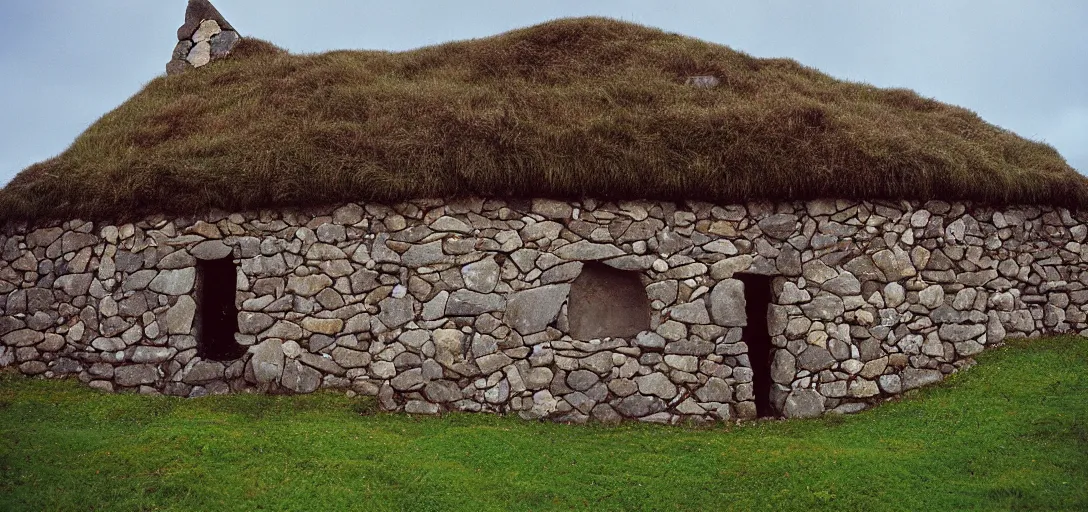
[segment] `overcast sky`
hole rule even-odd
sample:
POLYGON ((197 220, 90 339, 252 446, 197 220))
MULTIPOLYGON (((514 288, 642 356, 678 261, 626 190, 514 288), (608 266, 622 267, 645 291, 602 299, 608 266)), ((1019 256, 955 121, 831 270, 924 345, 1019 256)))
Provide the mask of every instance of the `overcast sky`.
MULTIPOLYGON (((530 2, 515 0, 412 1, 408 0, 212 0, 227 19, 244 34, 267 39, 294 52, 319 52, 332 49, 407 49, 452 40, 485 36, 559 17, 602 15, 653 26, 723 44, 759 57, 788 57, 840 78, 888 87, 906 87, 938 100, 971 108, 990 122, 1055 146, 1076 169, 1088 174, 1088 0, 961 0, 747 1, 553 0, 530 2)), ((186 0, 0 0, 0 185, 27 166, 60 153, 91 123, 135 93, 148 81, 165 71, 185 9, 186 0)))

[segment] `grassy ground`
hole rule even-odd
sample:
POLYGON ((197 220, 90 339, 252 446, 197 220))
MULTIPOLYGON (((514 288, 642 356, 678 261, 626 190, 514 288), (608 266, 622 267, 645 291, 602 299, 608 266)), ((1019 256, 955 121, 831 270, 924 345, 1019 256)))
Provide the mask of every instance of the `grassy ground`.
POLYGON ((99 395, 72 382, 48 382, 7 375, 0 379, 0 510, 478 510, 605 509, 685 510, 698 509, 841 510, 1088 509, 1088 339, 1056 338, 1007 347, 984 355, 979 366, 902 400, 856 416, 703 428, 640 425, 608 426, 567 426, 480 415, 415 418, 399 415, 360 415, 369 402, 329 393, 300 397, 234 396, 195 400, 99 395))
POLYGON ((269 207, 322 205, 348 201, 395 202, 411 198, 469 196, 698 200, 726 203, 763 199, 861 198, 868 199, 965 199, 997 204, 1044 203, 1082 209, 1088 202, 1088 183, 1052 148, 987 123, 970 111, 918 96, 914 92, 840 81, 790 60, 754 58, 726 47, 617 20, 579 18, 558 20, 482 39, 455 42, 403 52, 341 51, 315 55, 291 55, 249 38, 231 56, 194 71, 152 80, 145 89, 92 125, 63 154, 22 171, 0 194, 0 220, 137 218, 148 213, 186 214, 216 208, 232 211, 269 207), (688 76, 716 76, 722 83, 711 90, 684 85, 688 76))

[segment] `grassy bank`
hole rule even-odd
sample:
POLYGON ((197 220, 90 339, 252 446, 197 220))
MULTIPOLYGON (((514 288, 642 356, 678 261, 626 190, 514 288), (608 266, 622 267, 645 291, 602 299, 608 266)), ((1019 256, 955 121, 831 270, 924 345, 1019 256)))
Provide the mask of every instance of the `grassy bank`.
POLYGON ((738 426, 674 427, 643 425, 569 426, 482 415, 418 418, 370 413, 370 402, 329 393, 298 397, 237 396, 196 399, 100 395, 73 382, 49 382, 5 374, 0 379, 0 510, 472 510, 611 509, 679 510, 700 509, 849 510, 1088 509, 1088 339, 1056 338, 1010 346, 984 355, 980 365, 939 385, 859 415, 810 421, 766 422, 738 426))

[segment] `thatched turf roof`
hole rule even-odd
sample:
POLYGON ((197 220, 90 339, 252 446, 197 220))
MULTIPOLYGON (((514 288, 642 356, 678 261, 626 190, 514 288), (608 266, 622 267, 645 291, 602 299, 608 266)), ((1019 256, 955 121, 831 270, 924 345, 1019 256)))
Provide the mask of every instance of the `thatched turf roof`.
POLYGON ((986 123, 973 113, 901 90, 889 90, 835 79, 790 60, 754 58, 719 45, 609 19, 583 18, 555 21, 483 39, 450 43, 406 52, 340 51, 317 55, 289 55, 262 41, 245 40, 232 57, 178 76, 156 78, 131 99, 95 123, 60 156, 25 169, 0 194, 0 219, 130 217, 150 213, 186 214, 217 207, 228 210, 322 204, 352 200, 389 202, 418 197, 499 196, 694 199, 721 202, 835 197, 877 199, 963 199, 991 203, 1040 203, 1079 207, 1088 201, 1088 180, 1075 172, 1054 149, 986 123), (684 85, 688 76, 716 76, 721 84, 713 89, 684 85))

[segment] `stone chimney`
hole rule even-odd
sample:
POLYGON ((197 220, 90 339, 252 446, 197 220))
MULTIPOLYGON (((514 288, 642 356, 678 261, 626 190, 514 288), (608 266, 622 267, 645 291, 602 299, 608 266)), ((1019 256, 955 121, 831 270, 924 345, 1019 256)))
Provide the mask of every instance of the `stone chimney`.
POLYGON ((167 74, 172 75, 181 73, 190 69, 202 67, 212 61, 229 55, 241 39, 239 35, 208 0, 189 0, 184 23, 177 32, 178 42, 173 52, 172 60, 166 66, 167 74))

